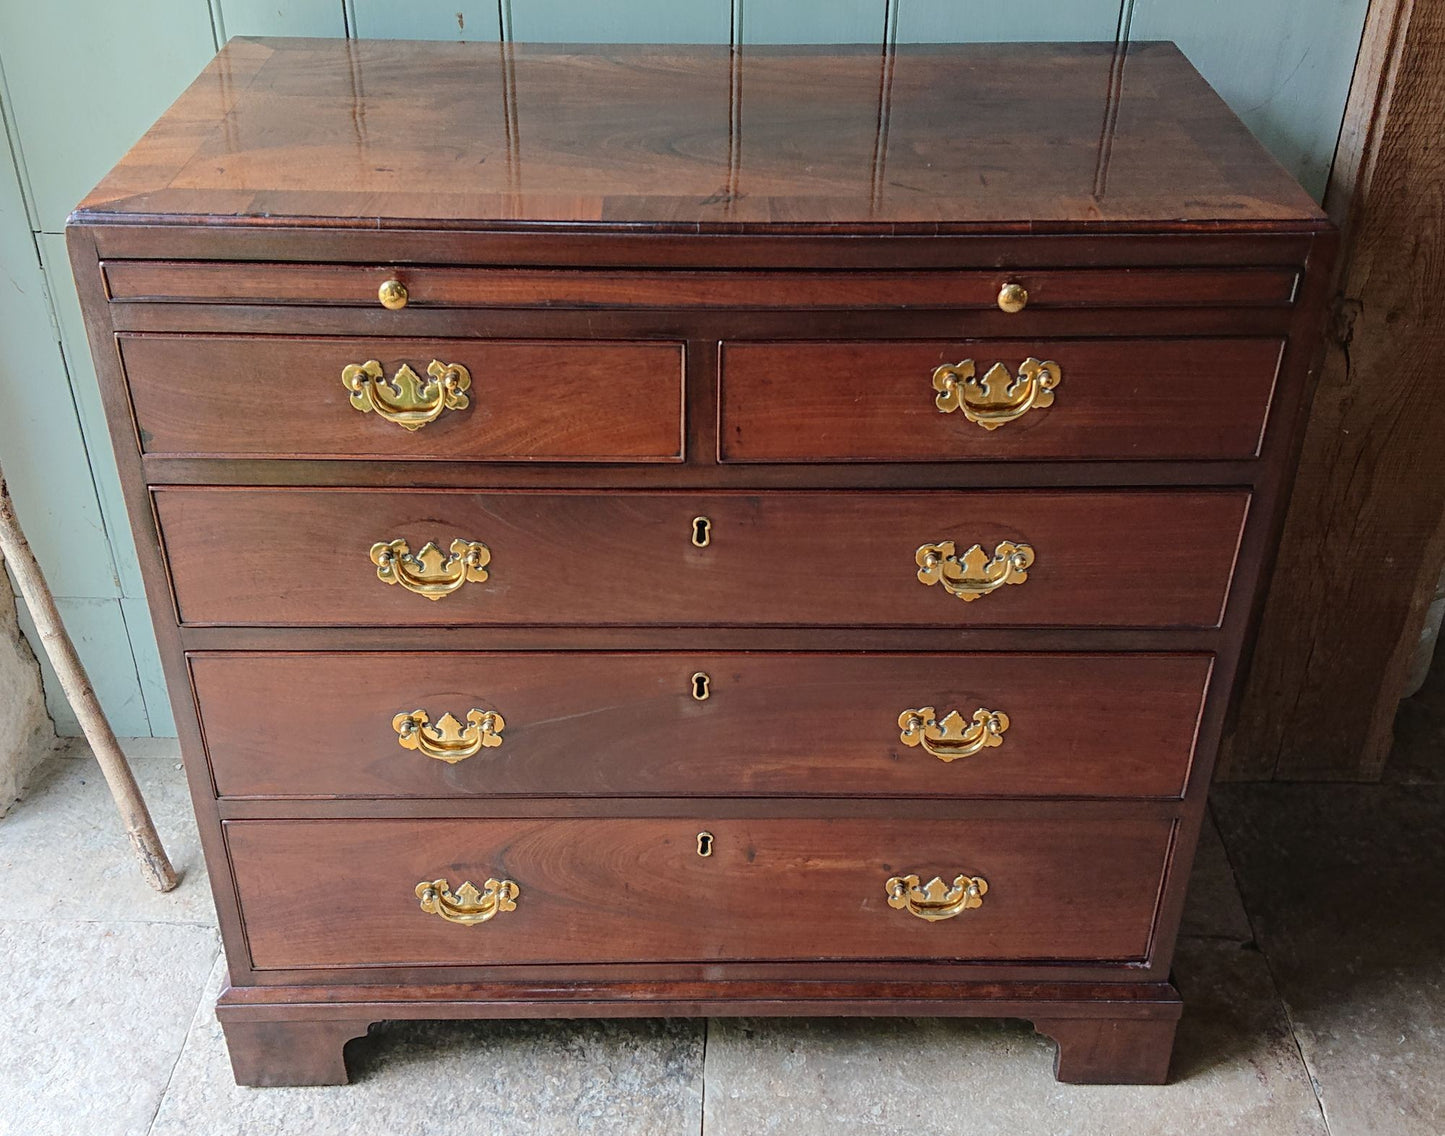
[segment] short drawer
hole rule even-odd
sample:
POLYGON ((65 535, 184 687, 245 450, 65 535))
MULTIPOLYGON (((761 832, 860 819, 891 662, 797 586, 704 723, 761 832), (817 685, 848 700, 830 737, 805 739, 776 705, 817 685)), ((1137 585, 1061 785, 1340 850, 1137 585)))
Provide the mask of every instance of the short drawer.
POLYGON ((541 963, 868 959, 1133 962, 1146 958, 1173 825, 1168 819, 749 819, 701 815, 694 819, 461 819, 229 821, 224 826, 252 963, 257 969, 541 963), (487 880, 515 885, 497 888, 488 903, 487 880), (943 882, 930 897, 926 885, 936 876, 943 882), (914 914, 915 910, 952 917, 930 920, 914 914), (947 891, 962 878, 951 905, 947 891))
POLYGON ((970 341, 727 343, 721 347, 719 387, 719 459, 738 462, 835 461, 935 461, 1013 459, 1245 459, 1258 453, 1283 345, 1280 339, 1068 340, 1019 339, 970 341))
POLYGON ((1134 796, 1179 797, 1183 790, 1211 665, 1210 655, 1001 654, 893 655, 618 653, 395 653, 198 653, 189 662, 216 790, 226 797, 672 797, 785 796, 840 797, 1134 796))
POLYGON ((681 461, 684 353, 681 344, 660 342, 451 340, 121 335, 118 340, 143 451, 163 455, 614 462, 681 461))
POLYGON ((585 493, 168 487, 153 491, 180 619, 189 624, 354 626, 484 624, 734 626, 1216 626, 1220 621, 1250 495, 1244 490, 696 493, 585 493))

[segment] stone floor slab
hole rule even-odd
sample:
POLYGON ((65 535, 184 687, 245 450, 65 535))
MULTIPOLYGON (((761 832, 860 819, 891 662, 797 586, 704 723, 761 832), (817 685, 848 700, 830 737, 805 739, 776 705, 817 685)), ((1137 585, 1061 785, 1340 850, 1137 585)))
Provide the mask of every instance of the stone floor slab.
POLYGON ((1445 842, 1440 838, 1445 786, 1417 784, 1338 786, 1279 785, 1219 786, 1214 797, 1221 827, 1230 848, 1245 901, 1289 1012, 1305 1059, 1315 1077, 1333 1136, 1438 1136, 1445 1131, 1445 842))
POLYGON ((82 743, 51 765, 0 828, 0 1136, 224 1136, 262 1132, 278 1136, 605 1133, 808 1136, 812 1133, 1000 1134, 1321 1136, 1321 1099, 1333 1136, 1445 1134, 1445 848, 1437 838, 1445 787, 1431 785, 1424 733, 1405 783, 1386 786, 1221 786, 1192 872, 1176 974, 1187 1001, 1169 1087, 1062 1087, 1051 1080, 1052 1044, 1019 1022, 937 1020, 456 1023, 383 1024, 348 1050, 355 1083, 342 1089, 236 1089, 211 1005, 222 981, 211 902, 174 740, 132 745, 129 753, 184 884, 168 897, 147 889, 136 869, 102 777, 82 743))
POLYGON ((1218 938, 1240 943, 1252 942, 1253 935, 1226 850, 1211 813, 1206 812, 1190 880, 1181 926, 1181 936, 1218 938))
POLYGON ((159 923, 92 923, 31 920, 0 923, 0 1136, 144 1136, 176 1062, 219 947, 213 928, 159 923))
POLYGON ((250 1089, 234 1086, 221 1031, 212 1009, 223 977, 217 966, 150 1136, 482 1136, 697 1136, 700 1130, 703 1053, 701 1022, 648 1020, 600 1021, 383 1023, 347 1048, 353 1083, 343 1087, 250 1089))
POLYGON ((713 1020, 708 1027, 704 1136, 836 1136, 845 1132, 913 1136, 1127 1136, 1195 1136, 1224 1133, 1279 1136, 1324 1136, 1324 1122, 1260 954, 1247 946, 1212 939, 1183 941, 1176 969, 1186 1000, 1170 1086, 1061 1086, 1051 1079, 1053 1045, 1020 1022, 953 1020, 713 1020))
POLYGON ((166 894, 157 893, 144 882, 101 771, 81 741, 37 772, 26 795, 0 823, 0 919, 69 919, 120 922, 135 920, 214 925, 215 917, 194 819, 174 739, 138 747, 131 755, 131 764, 169 856, 183 879, 178 889, 166 894))

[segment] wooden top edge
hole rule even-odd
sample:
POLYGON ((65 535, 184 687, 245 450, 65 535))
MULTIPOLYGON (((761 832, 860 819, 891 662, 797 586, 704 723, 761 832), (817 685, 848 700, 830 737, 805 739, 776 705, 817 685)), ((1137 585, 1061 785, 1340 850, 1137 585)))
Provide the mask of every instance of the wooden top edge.
POLYGON ((1173 44, 904 44, 890 50, 852 46, 515 45, 369 40, 235 38, 71 216, 74 223, 535 231, 882 235, 1311 230, 1327 227, 1323 212, 1248 132, 1173 44))
POLYGON ((1310 234, 1333 231, 1337 226, 1326 216, 1276 220, 1232 221, 1161 220, 1066 222, 857 223, 844 226, 832 222, 790 224, 737 222, 677 224, 667 222, 599 223, 548 221, 452 221, 426 217, 363 219, 323 216, 250 217, 222 218, 211 215, 151 214, 78 207, 66 218, 66 227, 158 227, 182 229, 246 228, 272 231, 286 229, 377 232, 460 232, 501 235, 543 235, 557 238, 609 236, 729 236, 811 238, 860 236, 915 239, 936 237, 1116 235, 1139 236, 1310 234))

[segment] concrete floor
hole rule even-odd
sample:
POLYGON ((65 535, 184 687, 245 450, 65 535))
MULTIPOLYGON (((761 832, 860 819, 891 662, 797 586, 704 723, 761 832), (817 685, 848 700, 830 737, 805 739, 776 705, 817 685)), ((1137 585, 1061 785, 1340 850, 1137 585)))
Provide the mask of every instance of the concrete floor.
POLYGON ((0 827, 0 1136, 272 1136, 622 1133, 646 1136, 759 1136, 1096 1134, 1435 1136, 1445 1133, 1445 818, 1445 679, 1445 674, 1403 715, 1394 781, 1378 786, 1220 786, 1198 862, 1175 973, 1186 999, 1170 1085, 1162 1088, 1059 1086, 1051 1078, 1052 1046, 1020 1022, 764 1020, 383 1024, 348 1049, 355 1083, 341 1088, 248 1090, 234 1087, 212 1006, 224 968, 174 743, 132 743, 138 775, 184 881, 169 897, 146 890, 133 866, 102 779, 82 745, 59 755, 0 827))

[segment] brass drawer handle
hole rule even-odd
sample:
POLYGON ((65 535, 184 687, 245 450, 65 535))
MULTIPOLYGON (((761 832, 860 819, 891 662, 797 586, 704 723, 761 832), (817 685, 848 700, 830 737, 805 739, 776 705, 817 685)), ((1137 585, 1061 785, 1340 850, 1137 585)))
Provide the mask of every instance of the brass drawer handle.
POLYGON ((956 711, 951 711, 939 721, 936 717, 935 707, 928 706, 915 710, 907 710, 899 716, 900 740, 906 746, 923 748, 926 752, 946 762, 975 755, 985 749, 1002 745, 1004 732, 1009 728, 1010 720, 1004 712, 980 708, 973 712, 971 725, 956 711))
POLYGON ((422 911, 438 915, 449 922, 469 926, 487 922, 500 913, 514 910, 521 889, 511 880, 488 878, 480 891, 467 880, 453 893, 445 879, 419 882, 414 889, 422 911))
POLYGON ((916 551, 917 578, 925 585, 941 584, 948 593, 968 603, 1007 585, 1021 585, 1027 580, 1027 570, 1035 560, 1034 550, 1027 543, 1002 542, 997 545, 991 558, 977 543, 958 557, 953 540, 934 544, 925 544, 916 551))
POLYGON ((1058 363, 1030 357, 1020 365, 1017 375, 1013 375, 1002 363, 994 363, 980 379, 976 378, 976 364, 971 358, 957 364, 940 366, 933 371, 932 382, 937 408, 941 412, 961 411, 966 419, 990 431, 1021 417, 1032 409, 1052 406, 1055 390, 1063 377, 1058 363))
POLYGON ((413 556, 406 541, 402 539, 375 543, 370 550, 370 559, 377 567, 378 578, 390 585, 399 584, 406 589, 434 601, 455 592, 468 582, 484 582, 489 578, 485 567, 491 560, 490 550, 484 543, 457 538, 451 542, 449 555, 444 555, 435 543, 429 541, 413 556))
POLYGON ((937 876, 921 886, 919 875, 890 878, 885 885, 888 897, 888 905, 892 908, 907 911, 918 918, 932 922, 954 918, 966 910, 980 907, 989 886, 982 877, 957 876, 950 886, 937 876))
POLYGON ((449 713, 444 713, 434 726, 429 725, 429 717, 424 709, 398 714, 391 721, 401 747, 453 765, 476 754, 482 749, 500 747, 505 723, 500 714, 473 708, 467 714, 465 727, 449 713))
POLYGON ((469 406, 469 398, 465 393, 471 386, 471 375, 464 365, 433 360, 427 368, 428 380, 423 380, 409 365, 403 364, 388 384, 380 363, 374 359, 364 363, 347 365, 342 371, 342 383, 350 393, 350 404, 361 413, 374 412, 387 421, 395 423, 410 431, 415 431, 436 420, 447 410, 461 411, 469 406))

